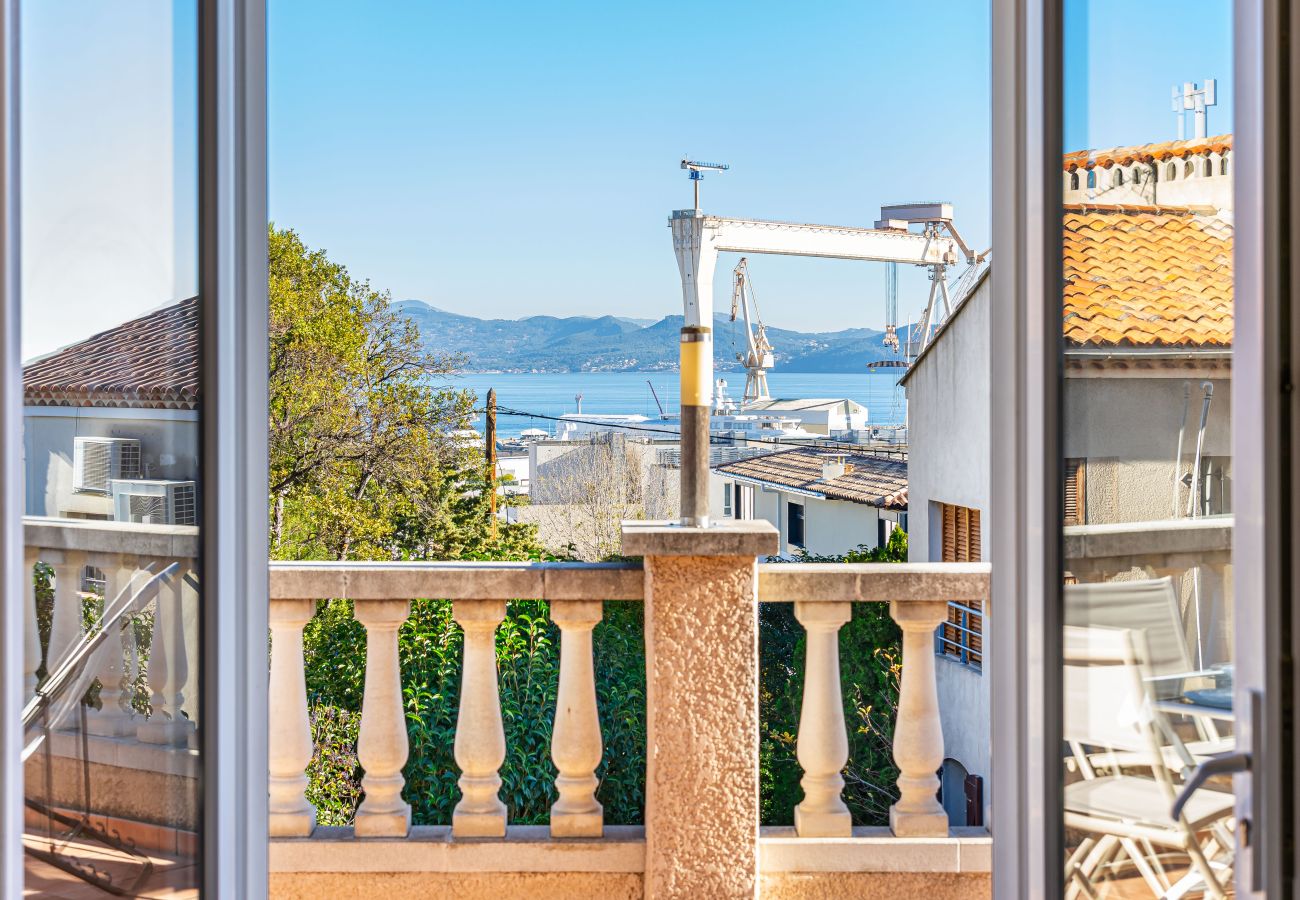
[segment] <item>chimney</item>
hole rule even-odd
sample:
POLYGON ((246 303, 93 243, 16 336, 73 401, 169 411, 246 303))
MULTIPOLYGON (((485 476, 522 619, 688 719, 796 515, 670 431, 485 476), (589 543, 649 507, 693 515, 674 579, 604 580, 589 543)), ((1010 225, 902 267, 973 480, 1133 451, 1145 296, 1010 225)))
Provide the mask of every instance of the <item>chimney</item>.
POLYGON ((845 462, 845 456, 841 454, 828 454, 822 456, 822 476, 821 480, 828 481, 841 477, 846 474, 848 468, 845 462))

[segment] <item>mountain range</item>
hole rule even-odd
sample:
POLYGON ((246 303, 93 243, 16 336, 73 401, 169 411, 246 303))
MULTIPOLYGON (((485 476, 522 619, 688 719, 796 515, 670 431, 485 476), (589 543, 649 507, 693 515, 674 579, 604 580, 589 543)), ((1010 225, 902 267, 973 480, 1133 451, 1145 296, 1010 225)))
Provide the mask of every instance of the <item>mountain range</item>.
MULTIPOLYGON (((516 320, 486 319, 444 311, 419 300, 394 301, 393 308, 413 320, 427 349, 441 354, 456 353, 465 357, 465 372, 675 371, 683 316, 668 316, 657 321, 613 316, 589 317, 534 316, 516 320)), ((808 333, 767 326, 777 371, 811 373, 861 373, 869 362, 896 357, 882 343, 883 331, 855 327, 832 332, 808 333)), ((733 323, 723 314, 714 319, 715 367, 720 371, 742 370, 736 354, 745 350, 744 322, 733 323)))

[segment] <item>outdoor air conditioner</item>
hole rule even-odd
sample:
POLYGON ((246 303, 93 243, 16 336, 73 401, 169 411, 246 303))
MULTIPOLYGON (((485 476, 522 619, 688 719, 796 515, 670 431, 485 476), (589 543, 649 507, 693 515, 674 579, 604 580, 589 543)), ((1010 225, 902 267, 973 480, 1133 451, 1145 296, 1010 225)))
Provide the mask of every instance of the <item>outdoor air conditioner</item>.
POLYGON ((192 481, 144 480, 113 480, 112 485, 114 521, 146 524, 197 525, 196 500, 196 484, 192 481))
POLYGON ((110 484, 113 480, 138 478, 140 474, 141 449, 139 439, 103 437, 75 437, 73 452, 73 491, 79 493, 111 494, 110 484))

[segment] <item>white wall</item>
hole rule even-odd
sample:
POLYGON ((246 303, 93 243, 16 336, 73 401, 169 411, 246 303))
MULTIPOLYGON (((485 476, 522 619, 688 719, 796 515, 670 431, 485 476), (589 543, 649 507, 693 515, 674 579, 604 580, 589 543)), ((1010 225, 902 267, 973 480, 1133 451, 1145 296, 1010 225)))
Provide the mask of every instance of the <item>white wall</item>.
POLYGON ((142 477, 153 479, 198 480, 199 428, 198 413, 194 411, 57 407, 26 407, 24 418, 25 513, 29 515, 63 516, 71 514, 87 516, 107 516, 111 514, 111 499, 102 495, 74 493, 72 489, 72 466, 74 438, 84 436, 138 438, 141 442, 142 477))
MULTIPOLYGON (((812 555, 842 555, 863 545, 872 548, 877 546, 879 530, 878 521, 883 517, 897 523, 900 514, 893 511, 883 511, 870 505, 838 500, 823 499, 754 486, 754 518, 768 521, 780 530, 781 555, 795 556, 795 548, 788 544, 788 519, 787 504, 792 502, 804 505, 805 550, 812 555)), ((724 485, 730 483, 733 487, 733 516, 736 510, 734 496, 740 485, 714 470, 710 474, 710 516, 715 520, 723 520, 723 499, 724 485)))
MULTIPOLYGON (((1174 462, 1184 407, 1184 387, 1190 388, 1180 473, 1192 467, 1206 379, 1191 373, 1154 374, 1160 370, 1144 370, 1136 377, 1067 377, 1063 411, 1065 427, 1064 456, 1087 459, 1085 521, 1090 524, 1159 520, 1173 514, 1174 462)), ((1230 458, 1226 470, 1231 482, 1230 440, 1231 384, 1226 376, 1209 380, 1213 388, 1203 446, 1203 455, 1230 458)), ((1185 511, 1187 489, 1180 486, 1180 509, 1185 511)))
MULTIPOLYGON (((909 561, 936 561, 941 559, 936 506, 943 502, 976 509, 986 516, 989 507, 991 402, 988 310, 990 279, 986 279, 946 326, 940 338, 910 372, 905 385, 908 402, 909 449, 909 561)), ((970 773, 984 777, 986 809, 991 797, 989 733, 990 700, 989 679, 975 669, 956 662, 949 656, 935 660, 946 757, 960 761, 970 773)), ((984 561, 989 559, 995 536, 983 528, 981 547, 984 561)), ((996 622, 994 612, 986 608, 984 621, 985 647, 996 622)))

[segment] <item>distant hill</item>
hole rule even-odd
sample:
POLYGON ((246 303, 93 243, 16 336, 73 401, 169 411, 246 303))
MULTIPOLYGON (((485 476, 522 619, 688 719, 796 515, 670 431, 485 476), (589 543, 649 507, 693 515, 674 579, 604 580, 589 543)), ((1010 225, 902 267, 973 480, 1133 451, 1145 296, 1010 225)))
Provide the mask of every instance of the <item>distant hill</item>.
MULTIPOLYGON (((418 300, 394 301, 393 307, 411 319, 419 329, 425 345, 432 351, 461 353, 467 357, 467 372, 663 371, 676 369, 682 316, 669 316, 657 321, 610 316, 570 317, 535 316, 517 320, 485 319, 443 311, 418 300)), ((882 343, 883 332, 864 328, 821 333, 805 333, 768 326, 768 336, 775 349, 777 371, 829 373, 862 372, 869 362, 894 357, 882 343)), ((714 320, 715 366, 720 371, 738 371, 742 368, 734 356, 745 349, 743 323, 732 323, 722 314, 714 320)))

